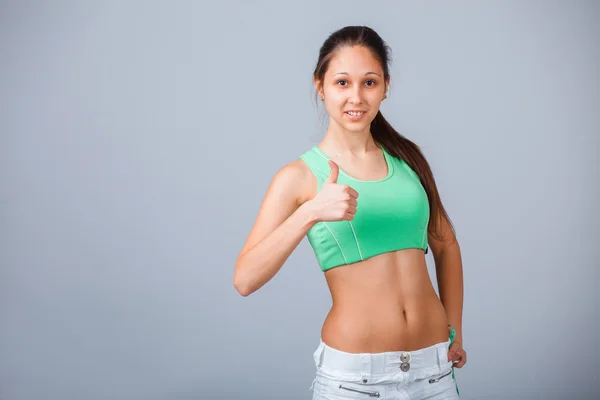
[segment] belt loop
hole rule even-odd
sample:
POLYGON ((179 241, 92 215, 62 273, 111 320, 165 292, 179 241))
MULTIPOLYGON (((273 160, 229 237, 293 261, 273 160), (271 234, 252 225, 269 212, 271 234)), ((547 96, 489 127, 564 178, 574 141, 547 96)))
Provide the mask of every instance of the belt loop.
POLYGON ((455 333, 454 329, 451 324, 447 324, 450 329, 449 337, 446 341, 446 345, 442 347, 438 347, 438 366, 441 373, 442 371, 442 365, 447 363, 448 361, 448 357, 449 349, 453 341, 455 333))
POLYGON ((322 340, 321 340, 319 345, 313 354, 313 357, 317 370, 319 370, 321 366, 322 360, 322 356, 325 344, 322 340))
POLYGON ((372 370, 372 358, 371 354, 367 353, 363 353, 360 355, 361 361, 360 359, 361 365, 360 372, 361 378, 361 382, 364 383, 368 383, 369 379, 371 378, 372 370))
MULTIPOLYGON (((319 369, 320 371, 322 360, 322 356, 325 344, 321 339, 319 345, 313 354, 313 357, 317 371, 318 374, 319 369)), ((315 383, 317 378, 315 377, 312 382, 309 388, 309 391, 313 390, 314 386, 315 383)))

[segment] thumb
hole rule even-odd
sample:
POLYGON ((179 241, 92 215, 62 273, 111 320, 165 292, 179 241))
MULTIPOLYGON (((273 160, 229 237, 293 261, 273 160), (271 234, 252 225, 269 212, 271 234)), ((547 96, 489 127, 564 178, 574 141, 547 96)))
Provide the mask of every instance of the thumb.
POLYGON ((453 361, 454 359, 455 353, 455 349, 453 348, 449 350, 447 354, 448 354, 448 361, 453 361))
POLYGON ((335 162, 329 159, 328 163, 331 169, 330 174, 326 180, 325 183, 337 183, 338 176, 339 172, 339 168, 335 162))

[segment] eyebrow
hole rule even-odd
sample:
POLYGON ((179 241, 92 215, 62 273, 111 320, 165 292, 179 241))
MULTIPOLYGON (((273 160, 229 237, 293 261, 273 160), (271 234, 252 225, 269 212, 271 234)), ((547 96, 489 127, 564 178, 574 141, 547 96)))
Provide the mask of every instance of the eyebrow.
MULTIPOLYGON (((336 74, 333 76, 340 75, 350 75, 346 72, 340 72, 336 74)), ((379 76, 381 75, 375 72, 368 72, 364 74, 366 75, 364 76, 371 74, 373 74, 379 76)))

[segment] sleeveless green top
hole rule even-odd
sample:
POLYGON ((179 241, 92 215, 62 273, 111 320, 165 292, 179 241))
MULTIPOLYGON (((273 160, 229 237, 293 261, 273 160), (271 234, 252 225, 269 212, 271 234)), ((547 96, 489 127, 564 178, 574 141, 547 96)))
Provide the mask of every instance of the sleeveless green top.
MULTIPOLYGON (((410 248, 422 249, 428 253, 427 230, 430 214, 428 198, 417 174, 402 160, 391 155, 382 147, 388 170, 387 176, 379 180, 359 180, 347 175, 340 167, 337 183, 349 185, 359 193, 357 212, 352 221, 317 222, 306 234, 322 271, 343 265, 351 264, 383 253, 410 248)), ((300 156, 318 180, 318 192, 330 173, 329 158, 319 147, 315 146, 300 156)))

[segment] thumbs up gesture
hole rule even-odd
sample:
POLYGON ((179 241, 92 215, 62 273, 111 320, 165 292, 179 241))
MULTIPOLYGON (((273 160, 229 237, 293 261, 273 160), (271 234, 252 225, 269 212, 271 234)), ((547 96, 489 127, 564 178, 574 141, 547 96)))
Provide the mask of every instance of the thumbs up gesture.
POLYGON ((358 192, 349 186, 337 183, 339 172, 339 166, 331 160, 328 162, 331 169, 330 174, 327 178, 318 194, 311 200, 311 206, 316 214, 318 221, 330 221, 353 220, 357 210, 357 204, 358 192))
POLYGON ((330 170, 330 174, 326 180, 325 183, 331 184, 333 183, 337 183, 337 181, 339 174, 339 168, 335 162, 331 160, 328 163, 331 169, 330 170))

